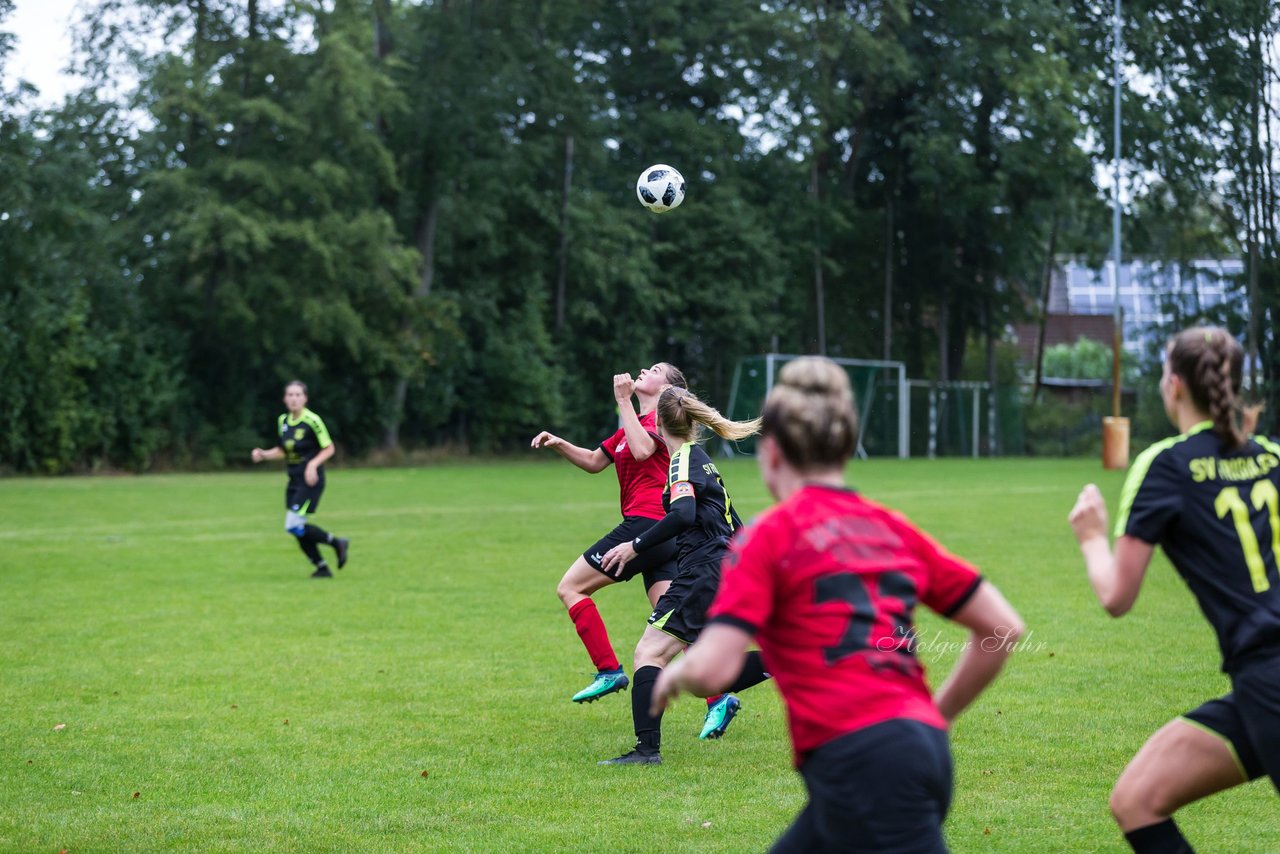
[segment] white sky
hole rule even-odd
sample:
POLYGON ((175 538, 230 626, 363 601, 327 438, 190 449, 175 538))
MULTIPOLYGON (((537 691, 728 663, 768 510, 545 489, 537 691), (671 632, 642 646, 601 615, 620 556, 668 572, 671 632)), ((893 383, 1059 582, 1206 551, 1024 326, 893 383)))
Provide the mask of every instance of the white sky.
POLYGON ((16 36, 15 50, 10 54, 3 70, 3 88, 10 89, 22 78, 40 89, 39 104, 46 107, 56 104, 75 86, 76 81, 62 72, 71 57, 72 49, 70 27, 77 5, 77 0, 17 0, 14 12, 0 24, 0 28, 16 36))

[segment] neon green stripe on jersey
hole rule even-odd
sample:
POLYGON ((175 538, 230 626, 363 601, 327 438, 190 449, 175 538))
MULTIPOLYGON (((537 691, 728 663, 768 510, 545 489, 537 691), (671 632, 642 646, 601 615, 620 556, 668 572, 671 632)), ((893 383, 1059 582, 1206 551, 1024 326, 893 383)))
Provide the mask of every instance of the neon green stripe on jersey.
POLYGON ((1195 425, 1183 434, 1160 441, 1150 446, 1136 458, 1126 478, 1122 492, 1120 505, 1113 536, 1117 538, 1124 536, 1128 518, 1138 491, 1148 472, 1153 461, 1160 453, 1202 431, 1212 427, 1212 422, 1206 421, 1195 425))
POLYGON ((1254 435, 1251 438, 1260 444, 1263 448, 1272 453, 1280 456, 1280 445, 1271 440, 1269 437, 1254 435))
POLYGON ((323 449, 331 445, 332 441, 323 420, 316 414, 308 409, 304 409, 302 416, 311 428, 315 434, 320 448, 323 449))

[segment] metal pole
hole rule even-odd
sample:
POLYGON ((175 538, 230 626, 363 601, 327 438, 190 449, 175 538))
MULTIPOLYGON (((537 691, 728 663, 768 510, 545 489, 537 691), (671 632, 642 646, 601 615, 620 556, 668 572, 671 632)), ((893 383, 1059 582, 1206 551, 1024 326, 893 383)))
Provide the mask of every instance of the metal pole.
POLYGON ((972 433, 971 437, 972 451, 972 457, 975 459, 979 458, 980 403, 980 386, 975 386, 973 392, 972 415, 972 433))
POLYGON ((1113 37, 1114 73, 1114 169, 1112 199, 1113 205, 1112 240, 1112 271, 1113 317, 1112 416, 1118 418, 1121 414, 1121 352, 1123 344, 1123 314, 1120 301, 1121 230, 1120 186, 1121 176, 1121 0, 1115 0, 1114 7, 1113 37))
POLYGON ((898 365, 899 414, 899 430, 898 455, 900 459, 910 458, 910 438, 909 434, 910 422, 910 389, 906 377, 905 365, 898 365))

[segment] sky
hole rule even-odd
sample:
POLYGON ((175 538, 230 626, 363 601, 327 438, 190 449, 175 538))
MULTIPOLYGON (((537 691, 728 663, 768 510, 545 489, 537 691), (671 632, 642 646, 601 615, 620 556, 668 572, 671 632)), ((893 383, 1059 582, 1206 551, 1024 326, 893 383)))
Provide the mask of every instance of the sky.
POLYGON ((14 52, 9 55, 3 71, 3 88, 10 89, 22 78, 40 88, 40 105, 56 105, 75 85, 75 80, 62 73, 72 53, 70 27, 77 5, 77 0, 16 0, 16 9, 0 26, 18 39, 14 52))

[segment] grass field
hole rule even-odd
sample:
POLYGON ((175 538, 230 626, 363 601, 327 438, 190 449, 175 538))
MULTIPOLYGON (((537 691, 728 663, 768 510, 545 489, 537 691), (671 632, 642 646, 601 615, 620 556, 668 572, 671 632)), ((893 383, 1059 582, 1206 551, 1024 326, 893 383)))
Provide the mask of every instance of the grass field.
MULTIPOLYGON (((699 742, 702 703, 682 700, 666 717, 663 767, 615 768, 595 764, 630 747, 629 694, 580 708, 567 700, 587 679, 591 667, 553 589, 576 553, 617 520, 613 473, 593 477, 545 460, 395 470, 333 470, 317 522, 353 539, 352 563, 332 581, 311 581, 305 560, 282 528, 283 473, 0 480, 0 849, 7 851, 751 851, 765 849, 803 803, 803 789, 791 769, 781 705, 769 685, 745 693, 744 711, 723 741, 699 742)), ((996 581, 1031 628, 1003 678, 954 727, 957 790, 947 832, 954 851, 1126 851, 1105 807, 1110 784, 1147 735, 1172 716, 1226 690, 1210 628, 1164 559, 1158 558, 1135 612, 1120 622, 1105 617, 1088 588, 1065 516, 1081 483, 1097 478, 1113 507, 1122 481, 1093 461, 873 461, 855 464, 851 480, 872 497, 900 508, 996 581)), ((1268 783, 1254 783, 1187 809, 1179 819, 1191 842, 1206 851, 1280 852, 1280 803, 1268 783)), ((649 608, 638 583, 604 590, 596 598, 626 665, 649 608)), ((961 634, 931 616, 921 621, 921 652, 935 685, 951 664, 961 634)), ((767 503, 750 460, 725 464, 725 478, 747 516, 767 503)))

